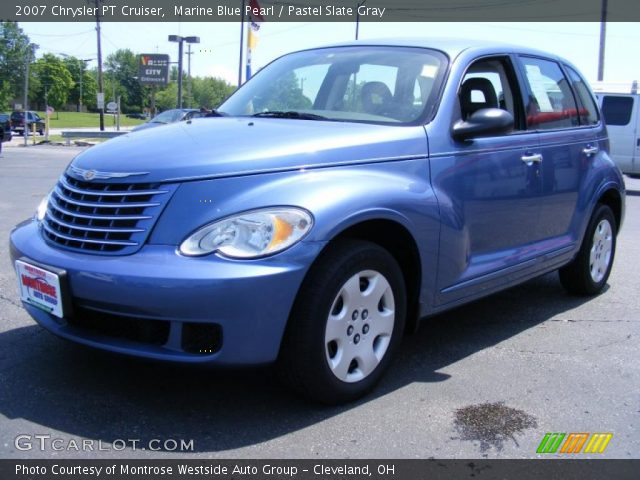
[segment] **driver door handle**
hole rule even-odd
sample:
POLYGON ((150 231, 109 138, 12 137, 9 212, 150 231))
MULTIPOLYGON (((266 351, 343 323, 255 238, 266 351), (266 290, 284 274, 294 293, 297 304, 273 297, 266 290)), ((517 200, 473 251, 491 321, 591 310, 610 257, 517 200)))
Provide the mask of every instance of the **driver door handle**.
POLYGON ((521 161, 528 163, 538 163, 542 162, 543 158, 542 154, 532 154, 528 155, 526 154, 521 157, 521 161))

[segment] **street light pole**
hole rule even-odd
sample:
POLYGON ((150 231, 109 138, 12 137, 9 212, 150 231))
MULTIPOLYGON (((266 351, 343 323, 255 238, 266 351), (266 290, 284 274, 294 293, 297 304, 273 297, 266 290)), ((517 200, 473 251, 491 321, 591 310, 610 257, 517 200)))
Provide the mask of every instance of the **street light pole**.
POLYGON ((179 47, 178 70, 178 95, 177 108, 180 109, 182 108, 182 103, 183 99, 182 94, 182 89, 183 55, 183 38, 179 42, 179 47))
POLYGON ((182 108, 182 83, 183 61, 183 42, 187 42, 188 44, 195 43, 200 43, 200 38, 196 36, 183 37, 179 35, 168 35, 168 41, 175 42, 179 44, 178 63, 178 91, 177 108, 180 109, 182 108))

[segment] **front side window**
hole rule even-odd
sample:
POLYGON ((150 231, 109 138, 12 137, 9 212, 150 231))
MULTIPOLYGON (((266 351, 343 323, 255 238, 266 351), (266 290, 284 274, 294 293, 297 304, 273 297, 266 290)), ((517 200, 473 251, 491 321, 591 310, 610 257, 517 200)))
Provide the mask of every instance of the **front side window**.
POLYGON ((510 60, 506 57, 497 57, 478 60, 469 67, 462 81, 458 94, 460 103, 462 119, 465 120, 476 111, 483 108, 497 108, 508 111, 513 117, 515 122, 514 129, 519 130, 524 127, 520 114, 521 108, 520 96, 514 76, 510 60))
POLYGON ((634 99, 632 97, 614 96, 607 95, 603 97, 602 106, 602 112, 604 120, 607 125, 623 126, 628 125, 631 119, 634 99))
POLYGON ((558 64, 552 61, 529 57, 520 57, 529 89, 528 99, 526 108, 527 112, 527 122, 528 128, 542 130, 568 128, 579 126, 578 110, 569 84, 558 64))
POLYGON ((368 46, 364 47, 340 47, 299 52, 282 57, 264 68, 217 109, 220 113, 235 116, 274 116, 278 113, 288 114, 290 118, 310 118, 323 120, 397 124, 412 124, 421 121, 431 110, 435 101, 434 87, 441 82, 446 66, 446 57, 438 51, 419 48, 383 47, 368 46))

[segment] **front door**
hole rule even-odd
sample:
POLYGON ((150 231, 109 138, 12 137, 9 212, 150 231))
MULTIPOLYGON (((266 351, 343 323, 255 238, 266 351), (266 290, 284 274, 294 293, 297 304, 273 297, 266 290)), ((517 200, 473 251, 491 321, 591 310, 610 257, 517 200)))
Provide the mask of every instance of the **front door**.
POLYGON ((509 269, 515 273, 535 256, 535 246, 540 239, 538 235, 539 200, 542 190, 537 133, 526 130, 522 97, 511 59, 506 56, 484 58, 472 64, 463 78, 459 93, 462 119, 466 119, 472 112, 480 108, 499 108, 509 111, 515 117, 515 129, 512 133, 457 143, 454 148, 455 153, 431 156, 432 179, 441 207, 442 228, 441 233, 437 304, 446 304, 467 296, 476 294, 500 281, 504 282, 509 269))

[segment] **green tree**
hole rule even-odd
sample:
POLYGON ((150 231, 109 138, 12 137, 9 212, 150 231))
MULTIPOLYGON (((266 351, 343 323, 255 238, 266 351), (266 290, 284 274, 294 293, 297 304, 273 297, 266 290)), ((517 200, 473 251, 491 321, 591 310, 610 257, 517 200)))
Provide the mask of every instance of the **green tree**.
POLYGON ((62 60, 53 54, 47 53, 37 60, 34 65, 34 69, 40 81, 40 85, 37 91, 37 103, 44 105, 50 105, 59 109, 67 103, 68 95, 74 86, 74 82, 71 74, 62 60))
POLYGON ((312 108, 312 103, 303 93, 298 79, 294 72, 290 72, 289 74, 279 78, 270 88, 268 92, 265 92, 264 101, 259 104, 256 101, 254 107, 256 112, 267 110, 273 111, 284 110, 302 110, 312 108))
POLYGON ((156 107, 159 112, 170 109, 176 108, 177 100, 177 83, 169 83, 164 89, 156 91, 156 107))
POLYGON ((135 111, 140 111, 145 103, 146 94, 146 90, 142 87, 137 79, 139 62, 138 55, 128 49, 120 49, 107 57, 105 64, 106 76, 111 79, 114 83, 111 90, 105 88, 105 92, 107 96, 112 95, 114 91, 116 95, 121 96, 121 107, 124 112, 135 111))
POLYGON ((0 22, 0 109, 5 110, 10 108, 11 100, 15 98, 22 98, 25 67, 27 55, 29 51, 29 37, 18 26, 17 22, 0 22))
POLYGON ((235 87, 229 84, 224 80, 219 78, 205 77, 196 77, 192 79, 192 88, 193 102, 196 107, 215 108, 233 93, 235 87))
POLYGON ((70 73, 74 82, 74 86, 69 92, 69 96, 68 101, 80 107, 80 90, 82 90, 82 104, 87 107, 93 108, 96 103, 97 83, 95 79, 96 76, 93 71, 87 69, 84 61, 75 57, 66 57, 63 61, 70 73))

